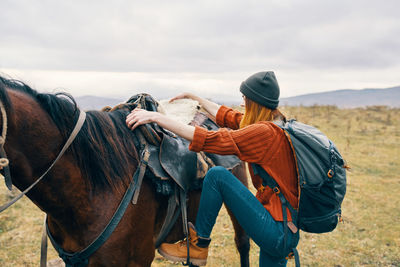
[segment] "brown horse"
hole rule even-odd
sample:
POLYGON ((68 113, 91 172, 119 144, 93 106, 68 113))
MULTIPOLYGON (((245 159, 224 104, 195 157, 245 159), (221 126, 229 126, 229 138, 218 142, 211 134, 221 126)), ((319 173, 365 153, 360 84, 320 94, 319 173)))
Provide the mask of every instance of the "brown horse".
MULTIPOLYGON (((126 110, 119 110, 111 112, 89 111, 84 124, 71 146, 43 179, 26 195, 48 216, 48 229, 57 243, 67 252, 77 252, 89 245, 106 226, 120 202, 136 170, 140 160, 133 141, 133 133, 125 125, 126 110)), ((4 147, 8 157, 13 185, 22 191, 35 181, 49 167, 67 139, 77 120, 79 111, 73 98, 65 94, 59 95, 39 93, 21 82, 0 77, 0 100, 7 112, 7 136, 4 147)), ((155 241, 166 215, 167 197, 157 194, 151 181, 145 177, 141 189, 137 205, 130 204, 118 225, 107 241, 90 257, 88 266, 150 266, 155 256, 155 241)), ((249 266, 249 239, 237 222, 231 215, 235 231, 235 241, 240 254, 242 266, 249 266)), ((195 221, 201 191, 193 191, 189 193, 188 212, 189 221, 195 221)), ((182 222, 178 221, 167 238, 166 242, 173 242, 183 238, 182 222)), ((232 170, 242 182, 247 185, 246 175, 243 166, 232 170)))

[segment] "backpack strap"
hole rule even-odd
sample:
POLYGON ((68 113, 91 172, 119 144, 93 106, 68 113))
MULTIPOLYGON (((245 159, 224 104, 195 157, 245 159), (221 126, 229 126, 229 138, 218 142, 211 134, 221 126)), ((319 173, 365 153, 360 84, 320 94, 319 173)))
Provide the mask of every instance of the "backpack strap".
MULTIPOLYGON (((288 224, 287 207, 291 213, 292 219, 292 221, 295 225, 297 228, 298 222, 297 224, 298 213, 286 199, 280 189, 278 183, 259 165, 254 163, 250 164, 252 165, 253 171, 255 175, 259 175, 263 180, 263 186, 267 186, 271 188, 278 196, 280 199, 282 206, 282 211, 284 226, 284 246, 286 249, 287 241, 288 231, 289 229, 288 224)), ((297 259, 298 259, 297 249, 296 251, 295 247, 293 251, 296 256, 297 253, 297 259)), ((296 267, 297 265, 297 260, 296 261, 296 267)))

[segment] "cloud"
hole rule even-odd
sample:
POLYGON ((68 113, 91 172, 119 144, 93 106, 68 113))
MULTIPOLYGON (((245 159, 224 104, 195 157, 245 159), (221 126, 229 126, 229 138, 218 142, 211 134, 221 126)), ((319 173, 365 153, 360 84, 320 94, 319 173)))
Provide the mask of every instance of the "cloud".
POLYGON ((146 2, 138 1, 92 1, 39 1, 34 4, 30 1, 8 1, 7 8, 0 11, 1 50, 2 67, 41 69, 114 71, 183 71, 210 72, 230 70, 243 71, 251 69, 257 61, 282 67, 300 66, 321 67, 355 67, 397 65, 398 61, 393 55, 400 56, 398 48, 400 25, 393 9, 400 9, 399 1, 369 1, 368 6, 362 1, 332 1, 303 1, 195 1, 188 3, 184 1, 167 1, 146 2))
MULTIPOLYGON (((289 78, 299 77, 298 73, 308 73, 301 77, 314 90, 319 85, 336 83, 336 88, 343 87, 341 81, 332 81, 330 73, 358 76, 364 72, 374 72, 376 76, 387 77, 392 81, 400 64, 400 23, 398 19, 399 1, 353 0, 324 1, 312 0, 296 1, 290 0, 250 1, 184 1, 180 0, 162 1, 56 1, 4 0, 0 12, 0 70, 14 69, 24 77, 31 77, 29 73, 43 73, 43 77, 34 76, 41 80, 49 79, 48 73, 58 73, 59 80, 68 81, 69 74, 80 72, 79 79, 85 80, 85 75, 100 77, 110 76, 121 77, 132 77, 132 73, 141 73, 141 77, 152 79, 144 83, 160 89, 171 83, 182 89, 192 89, 206 81, 207 85, 212 87, 211 81, 222 84, 224 88, 238 83, 254 72, 271 68, 283 74, 278 76, 289 78), (157 73, 164 78, 156 82, 153 73, 157 73)), ((298 91, 302 89, 294 80, 282 80, 283 83, 298 91)))

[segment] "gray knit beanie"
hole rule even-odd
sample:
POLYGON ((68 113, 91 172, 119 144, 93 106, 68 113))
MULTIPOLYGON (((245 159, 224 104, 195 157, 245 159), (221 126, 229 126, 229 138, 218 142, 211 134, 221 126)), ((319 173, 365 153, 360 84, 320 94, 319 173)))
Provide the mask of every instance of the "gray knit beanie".
POLYGON ((280 91, 279 86, 273 71, 265 71, 263 72, 259 72, 254 74, 248 78, 241 84, 240 89, 243 95, 255 102, 266 107, 272 109, 277 109, 279 102, 280 91))

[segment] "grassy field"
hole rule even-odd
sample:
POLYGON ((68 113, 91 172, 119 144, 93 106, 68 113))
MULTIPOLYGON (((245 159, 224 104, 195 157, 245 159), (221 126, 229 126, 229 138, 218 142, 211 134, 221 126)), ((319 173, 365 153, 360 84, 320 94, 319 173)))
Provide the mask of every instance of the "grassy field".
MULTIPOLYGON (((372 107, 364 109, 341 109, 331 106, 315 106, 313 107, 287 107, 281 108, 288 116, 318 127, 334 141, 352 169, 348 174, 347 194, 342 207, 344 221, 331 233, 318 235, 302 233, 298 248, 303 266, 400 266, 400 113, 400 109, 391 109, 384 107, 372 107)), ((25 198, 0 215, 0 266, 38 266, 39 262, 40 239, 43 215, 29 200, 25 198)), ((218 218, 216 227, 213 233, 208 266, 239 266, 239 256, 234 247, 232 226, 225 210, 223 210, 218 218)), ((252 243, 251 258, 251 266, 258 266, 258 248, 252 243)), ((0 188, 0 199, 1 203, 11 199, 3 184, 0 188)), ((176 266, 162 260, 158 254, 152 266, 176 266)), ((56 252, 51 248, 49 258, 56 258, 56 252)), ((294 262, 290 260, 288 266, 294 266, 294 262)))

